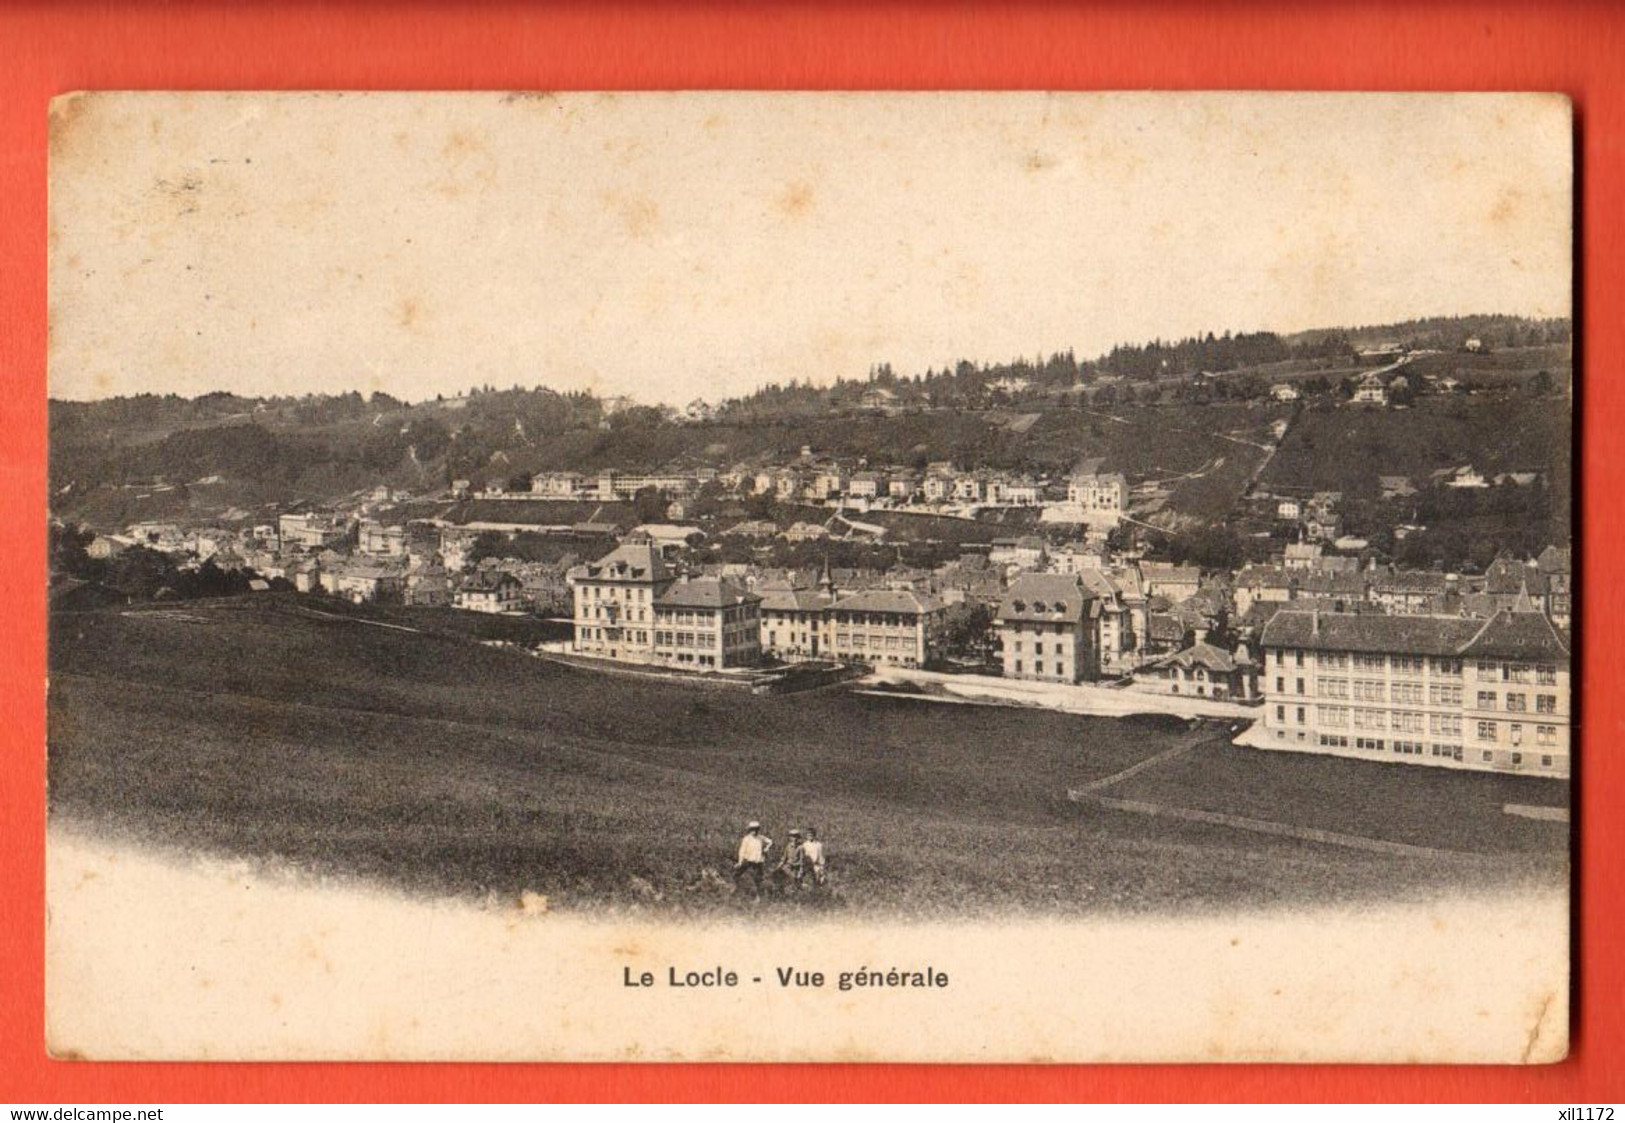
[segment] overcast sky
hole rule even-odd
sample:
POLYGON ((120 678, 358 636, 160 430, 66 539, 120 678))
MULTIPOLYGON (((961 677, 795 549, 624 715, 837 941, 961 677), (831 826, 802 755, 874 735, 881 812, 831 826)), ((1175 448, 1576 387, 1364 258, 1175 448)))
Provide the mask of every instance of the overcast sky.
POLYGON ((774 381, 859 377, 881 360, 908 374, 962 358, 996 360, 1073 348, 1081 359, 1120 343, 1213 330, 1289 330, 1480 311, 1567 316, 1570 302, 1571 132, 1565 100, 1515 95, 431 95, 96 95, 57 104, 52 125, 51 394, 76 399, 142 392, 277 394, 381 390, 414 400, 488 383, 627 393, 643 401, 717 400, 774 381))

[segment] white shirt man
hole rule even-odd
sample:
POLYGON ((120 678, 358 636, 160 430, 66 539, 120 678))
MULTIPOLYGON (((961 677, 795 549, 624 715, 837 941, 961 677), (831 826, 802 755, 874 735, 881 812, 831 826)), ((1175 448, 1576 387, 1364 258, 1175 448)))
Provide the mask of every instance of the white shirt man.
POLYGON ((808 827, 805 840, 801 844, 802 859, 806 870, 810 872, 815 886, 821 886, 825 879, 825 861, 823 843, 817 836, 815 829, 808 827))
POLYGON ((771 839, 761 833, 759 822, 753 821, 748 824, 746 834, 741 838, 734 873, 736 892, 741 878, 749 875, 754 881, 755 894, 760 897, 765 870, 765 857, 773 844, 771 839))

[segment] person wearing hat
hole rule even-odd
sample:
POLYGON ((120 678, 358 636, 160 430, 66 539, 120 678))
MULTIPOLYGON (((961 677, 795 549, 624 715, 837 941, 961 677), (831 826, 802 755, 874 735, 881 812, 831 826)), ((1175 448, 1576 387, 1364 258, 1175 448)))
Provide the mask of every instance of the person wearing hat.
POLYGON ((779 864, 774 871, 774 883, 780 892, 784 892, 793 887, 799 889, 803 887, 805 871, 802 848, 802 832, 798 829, 792 829, 789 833, 789 841, 779 864))
POLYGON ((753 820, 747 824, 746 833, 740 840, 734 875, 736 893, 741 879, 748 876, 754 878, 754 894, 760 898, 764 877, 766 856, 773 844, 771 839, 761 833, 761 827, 758 821, 753 820))
POLYGON ((800 845, 801 863, 805 872, 810 875, 813 889, 822 889, 825 884, 826 872, 824 844, 818 837, 816 828, 809 826, 806 830, 805 839, 800 845))

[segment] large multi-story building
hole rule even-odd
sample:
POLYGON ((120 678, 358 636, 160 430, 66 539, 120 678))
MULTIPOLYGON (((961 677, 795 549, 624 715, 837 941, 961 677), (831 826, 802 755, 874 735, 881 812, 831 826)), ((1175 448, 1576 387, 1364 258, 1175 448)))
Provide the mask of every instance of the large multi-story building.
POLYGON ((1094 627, 1099 614, 1091 612, 1096 596, 1077 575, 1026 573, 1016 578, 1002 601, 995 619, 1000 638, 1004 677, 1074 684, 1099 677, 1099 658, 1094 627))
POLYGON ((938 503, 943 502, 953 496, 955 485, 954 479, 950 474, 939 472, 933 472, 927 474, 922 485, 922 493, 925 500, 931 503, 938 503))
POLYGON ((387 526, 373 520, 366 520, 360 524, 357 547, 359 553, 383 557, 403 557, 407 552, 407 534, 405 526, 387 526))
POLYGON ((818 589, 791 587, 763 588, 761 595, 761 644, 764 654, 788 661, 832 657, 824 628, 826 612, 834 600, 827 579, 818 589))
POLYGON ((653 659, 657 662, 693 669, 706 670, 755 666, 762 660, 760 598, 727 578, 680 576, 655 598, 653 659))
POLYGON ((1103 474, 1088 473, 1074 476, 1069 480, 1067 502, 1080 510, 1087 522, 1101 521, 1114 525, 1126 512, 1128 504, 1128 489, 1125 477, 1119 473, 1103 474))
POLYGON ((480 570, 470 575, 456 591, 453 600, 455 607, 468 611, 501 614, 519 612, 523 606, 523 583, 509 573, 497 570, 480 570))
POLYGON ((831 657, 842 661, 918 668, 929 662, 935 650, 946 605, 934 596, 904 590, 872 589, 838 597, 825 613, 825 632, 831 657))
POLYGON ((837 595, 827 569, 817 588, 775 587, 763 591, 761 607, 761 646, 765 653, 786 660, 819 658, 878 666, 924 667, 935 654, 946 604, 936 597, 906 589, 879 588, 837 595))
POLYGON ((531 484, 531 494, 546 498, 571 500, 583 498, 586 493, 583 479, 578 473, 569 471, 561 471, 535 475, 531 484))
POLYGON ((575 649, 580 653, 629 662, 658 663, 709 671, 757 664, 761 654, 760 598, 724 578, 679 576, 663 559, 658 548, 649 542, 625 543, 600 560, 571 570, 568 577, 574 596, 575 649))
POLYGON ((343 544, 348 534, 348 525, 335 514, 327 512, 304 512, 280 515, 278 521, 278 538, 283 550, 297 549, 315 551, 332 548, 343 544))
POLYGON ((632 500, 640 491, 650 488, 674 497, 691 495, 696 487, 696 479, 692 473, 624 473, 607 471, 599 474, 597 478, 596 498, 604 502, 632 500))
POLYGON ((614 659, 648 662, 654 659, 654 601, 677 577, 653 544, 644 542, 622 545, 598 561, 572 569, 567 576, 573 590, 575 647, 578 652, 614 659))
POLYGON ((1258 746, 1460 768, 1562 776, 1570 775, 1569 642, 1542 612, 1502 610, 1486 620, 1457 617, 1325 613, 1282 610, 1262 628, 1260 688, 1265 700, 1263 721, 1255 742, 1258 746))

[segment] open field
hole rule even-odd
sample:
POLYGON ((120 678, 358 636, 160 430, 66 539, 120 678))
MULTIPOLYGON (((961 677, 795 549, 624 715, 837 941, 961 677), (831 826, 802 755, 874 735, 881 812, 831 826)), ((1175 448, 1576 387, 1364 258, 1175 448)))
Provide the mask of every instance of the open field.
POLYGON ((1508 880, 1560 886, 1566 866, 1566 825, 1502 816, 1499 802, 1562 803, 1568 787, 1547 781, 1451 775, 1225 749, 1225 729, 1161 719, 1121 720, 861 697, 835 690, 790 697, 719 696, 670 684, 609 678, 458 640, 302 613, 302 598, 288 596, 65 614, 53 621, 49 775, 52 816, 97 830, 468 898, 535 890, 563 909, 631 904, 681 912, 735 907, 711 871, 726 877, 742 820, 759 816, 777 838, 791 825, 815 823, 828 838, 838 906, 943 914, 1014 909, 1049 911, 1158 910, 1401 897, 1508 880), (1426 862, 1071 805, 1065 790, 1097 782, 1160 754, 1171 754, 1113 788, 1110 794, 1273 815, 1295 823, 1464 851, 1426 862))

